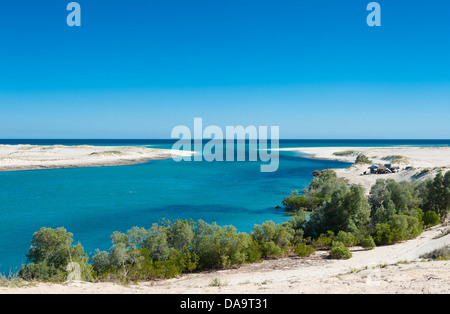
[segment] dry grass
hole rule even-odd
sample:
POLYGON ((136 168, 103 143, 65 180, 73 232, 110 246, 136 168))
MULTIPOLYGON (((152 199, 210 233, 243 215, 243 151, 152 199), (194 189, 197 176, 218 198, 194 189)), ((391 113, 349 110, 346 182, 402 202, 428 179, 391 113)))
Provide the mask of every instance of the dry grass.
POLYGON ((38 285, 35 283, 28 282, 18 277, 17 274, 10 274, 9 276, 5 276, 1 274, 0 275, 0 287, 7 288, 18 288, 35 287, 38 285))

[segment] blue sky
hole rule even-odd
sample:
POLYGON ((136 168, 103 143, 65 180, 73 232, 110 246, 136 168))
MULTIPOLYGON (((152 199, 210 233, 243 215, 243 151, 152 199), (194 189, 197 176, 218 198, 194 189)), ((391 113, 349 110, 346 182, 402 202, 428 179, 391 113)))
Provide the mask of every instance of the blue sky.
POLYGON ((279 125, 281 138, 450 138, 450 2, 446 0, 426 1, 379 1, 382 11, 382 27, 370 28, 366 23, 368 0, 289 0, 180 0, 148 1, 80 0, 82 23, 80 29, 66 26, 68 0, 26 1, 5 1, 0 8, 0 138, 169 138, 172 128, 178 125, 192 126, 194 117, 202 117, 204 125, 279 125))

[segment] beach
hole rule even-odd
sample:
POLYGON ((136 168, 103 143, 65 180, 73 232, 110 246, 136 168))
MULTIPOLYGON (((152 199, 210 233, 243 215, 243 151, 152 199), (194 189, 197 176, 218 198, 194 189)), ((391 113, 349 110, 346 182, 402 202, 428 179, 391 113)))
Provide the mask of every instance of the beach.
POLYGON ((112 166, 129 165, 143 163, 152 160, 175 158, 187 156, 191 156, 194 153, 184 151, 131 146, 92 146, 86 145, 74 146, 52 145, 54 146, 32 145, 0 145, 0 172, 11 171, 36 170, 66 168, 95 167, 112 166))
POLYGON ((433 177, 440 171, 445 172, 450 170, 450 147, 300 147, 298 148, 286 148, 281 150, 299 152, 305 154, 310 158, 332 160, 354 163, 359 154, 363 154, 369 158, 371 162, 366 164, 355 164, 348 168, 340 169, 333 169, 339 177, 344 178, 350 185, 360 185, 364 187, 369 194, 371 186, 375 184, 377 179, 392 179, 399 182, 402 181, 425 180, 433 177), (369 173, 369 167, 373 165, 385 165, 388 164, 394 165, 399 167, 399 171, 395 173, 379 174, 368 174, 364 175, 364 172, 369 173))

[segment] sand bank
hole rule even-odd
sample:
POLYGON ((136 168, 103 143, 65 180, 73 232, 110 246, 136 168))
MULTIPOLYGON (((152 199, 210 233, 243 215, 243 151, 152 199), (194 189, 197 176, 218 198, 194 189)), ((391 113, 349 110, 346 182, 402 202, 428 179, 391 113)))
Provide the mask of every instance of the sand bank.
POLYGON ((146 162, 150 160, 165 159, 176 157, 191 156, 192 152, 172 150, 158 149, 144 147, 90 146, 63 146, 59 145, 51 146, 23 145, 0 145, 0 172, 9 171, 31 170, 65 168, 111 166, 128 165, 146 162))
POLYGON ((363 154, 373 161, 369 164, 359 164, 343 169, 334 169, 339 176, 347 180, 351 184, 358 184, 364 186, 368 193, 371 186, 375 184, 376 180, 381 178, 386 179, 393 179, 397 181, 403 181, 422 180, 434 177, 440 171, 450 171, 450 147, 307 147, 305 148, 294 148, 280 149, 282 150, 299 152, 305 154, 311 158, 333 160, 354 163, 358 154, 363 154), (397 173, 366 175, 362 175, 373 164, 377 165, 392 164, 396 165, 400 167, 400 171, 397 173))

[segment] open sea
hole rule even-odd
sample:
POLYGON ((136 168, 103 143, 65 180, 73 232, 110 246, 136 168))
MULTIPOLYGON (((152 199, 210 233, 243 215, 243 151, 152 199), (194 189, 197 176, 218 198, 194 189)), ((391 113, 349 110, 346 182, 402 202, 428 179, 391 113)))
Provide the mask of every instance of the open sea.
MULTIPOLYGON (((31 244, 32 235, 42 227, 64 227, 74 235, 75 244, 80 242, 91 257, 96 249, 108 250, 111 245, 110 235, 115 231, 124 232, 135 226, 148 228, 161 219, 202 219, 209 223, 215 222, 220 225, 234 225, 239 231, 250 232, 254 226, 268 220, 280 223, 290 220, 282 208, 276 208, 292 190, 301 190, 309 185, 314 170, 347 167, 351 164, 341 162, 309 159, 300 153, 280 152, 279 169, 273 173, 260 173, 261 162, 176 162, 172 160, 158 160, 136 165, 124 166, 9 172, 0 172, 0 273, 7 274, 18 271, 26 261, 26 255, 31 244)), ((450 140, 281 140, 279 148, 337 146, 348 147, 381 146, 450 146, 450 140)), ((65 145, 134 146, 143 146, 170 149, 175 141, 169 140, 0 140, 0 144, 65 145)))

